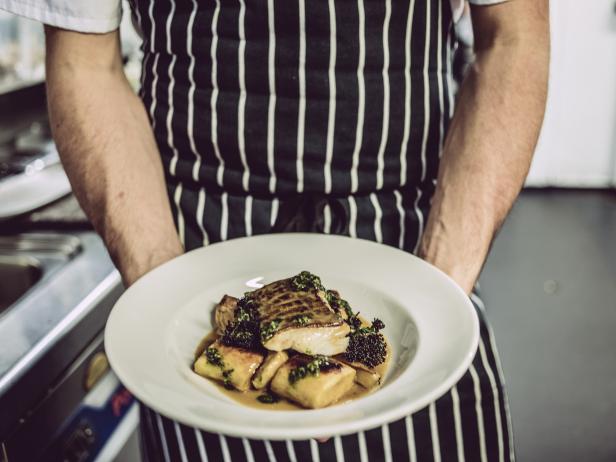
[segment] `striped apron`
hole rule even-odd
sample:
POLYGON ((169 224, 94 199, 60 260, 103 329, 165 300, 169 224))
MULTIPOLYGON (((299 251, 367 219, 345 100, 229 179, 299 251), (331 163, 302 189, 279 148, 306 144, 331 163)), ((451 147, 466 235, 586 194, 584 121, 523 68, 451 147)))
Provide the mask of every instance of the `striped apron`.
MULTIPOLYGON (((364 238, 416 252, 435 187, 441 147, 453 110, 452 53, 456 45, 449 0, 131 0, 133 18, 144 38, 141 96, 150 117, 166 173, 169 195, 179 236, 187 250, 219 241, 255 234, 295 231, 332 233, 364 238)), ((191 429, 143 406, 141 412, 142 450, 147 461, 442 461, 513 461, 513 450, 503 378, 491 331, 485 320, 480 299, 473 295, 482 328, 478 353, 467 373, 445 396, 409 417, 368 431, 332 438, 324 444, 313 440, 261 441, 232 437, 191 429)))

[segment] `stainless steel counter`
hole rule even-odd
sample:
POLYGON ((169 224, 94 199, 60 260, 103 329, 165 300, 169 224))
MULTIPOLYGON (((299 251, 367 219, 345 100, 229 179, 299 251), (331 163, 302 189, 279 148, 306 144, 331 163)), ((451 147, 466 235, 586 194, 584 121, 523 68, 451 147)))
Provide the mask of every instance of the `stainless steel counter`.
POLYGON ((21 415, 34 405, 48 390, 40 389, 41 385, 48 387, 58 375, 64 371, 92 338, 102 331, 110 309, 123 290, 120 277, 113 265, 99 237, 93 232, 71 233, 78 238, 81 244, 80 251, 64 261, 44 253, 37 254, 35 249, 27 253, 32 254, 42 263, 43 275, 33 288, 0 315, 0 430, 0 441, 9 432, 21 415))
MULTIPOLYGON (((63 456, 50 456, 78 451, 82 455, 97 451, 111 425, 117 425, 121 416, 103 423, 94 420, 88 428, 92 433, 84 446, 79 434, 82 429, 81 416, 99 416, 105 413, 89 404, 88 397, 97 390, 98 383, 115 375, 108 371, 102 343, 104 327, 111 308, 123 290, 121 281, 99 237, 95 234, 75 199, 68 196, 32 213, 14 216, 5 213, 0 222, 0 460, 64 460, 63 456), (99 424, 106 428, 93 439, 99 424)), ((0 96, 0 106, 14 109, 0 115, 0 177, 4 196, 11 192, 11 181, 18 177, 20 162, 32 158, 36 160, 52 146, 47 122, 44 84, 0 96)), ((12 207, 25 198, 26 192, 21 186, 9 202, 12 207)), ((49 192, 43 182, 36 180, 36 185, 43 195, 49 192)))

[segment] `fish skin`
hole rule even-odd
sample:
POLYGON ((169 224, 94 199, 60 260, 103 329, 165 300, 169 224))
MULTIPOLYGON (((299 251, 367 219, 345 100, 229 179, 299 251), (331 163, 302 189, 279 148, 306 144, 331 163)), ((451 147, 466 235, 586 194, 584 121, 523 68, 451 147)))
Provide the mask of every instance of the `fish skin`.
POLYGON ((313 290, 300 291, 294 290, 291 284, 291 278, 276 281, 252 292, 249 297, 257 307, 261 329, 273 321, 279 324, 272 338, 263 341, 263 347, 275 351, 291 349, 308 354, 332 355, 345 351, 348 345, 348 335, 350 328, 341 316, 330 306, 323 291, 313 290), (304 323, 297 319, 304 317, 304 323))
POLYGON ((271 283, 251 293, 250 298, 257 304, 261 323, 268 323, 276 319, 281 321, 280 328, 297 327, 297 323, 292 320, 295 316, 308 315, 311 319, 303 326, 330 326, 343 324, 343 320, 331 307, 327 301, 324 292, 315 290, 301 291, 294 290, 291 285, 291 277, 271 283))

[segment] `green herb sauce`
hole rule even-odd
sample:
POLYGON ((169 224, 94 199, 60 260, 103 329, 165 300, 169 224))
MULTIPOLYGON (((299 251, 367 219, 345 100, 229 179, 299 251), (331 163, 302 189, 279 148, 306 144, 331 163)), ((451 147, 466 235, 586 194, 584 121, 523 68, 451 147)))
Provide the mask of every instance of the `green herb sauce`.
POLYGON ((211 364, 222 369, 224 369, 224 364, 221 353, 214 347, 208 347, 205 353, 207 361, 211 364))
POLYGON ((304 365, 296 367, 290 371, 288 377, 289 383, 293 384, 309 375, 313 376, 318 377, 321 370, 325 368, 331 367, 333 365, 327 357, 321 355, 317 355, 310 361, 304 365))
POLYGON ((311 316, 307 314, 299 314, 301 315, 297 315, 292 318, 291 317, 291 321, 301 326, 303 326, 310 322, 311 318, 311 316))
POLYGON ((280 325, 281 319, 275 319, 271 321, 262 325, 260 334, 262 342, 265 342, 274 336, 278 329, 280 325))
POLYGON ((278 397, 270 393, 265 393, 263 394, 258 396, 257 399, 259 402, 267 404, 273 404, 279 401, 278 397))

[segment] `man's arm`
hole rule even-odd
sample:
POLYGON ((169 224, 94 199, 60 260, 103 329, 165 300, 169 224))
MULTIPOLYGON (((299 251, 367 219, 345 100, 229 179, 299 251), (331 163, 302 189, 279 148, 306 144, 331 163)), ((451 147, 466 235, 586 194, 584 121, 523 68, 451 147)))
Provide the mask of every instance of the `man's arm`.
POLYGON ((456 110, 445 143, 432 207, 420 248, 420 256, 449 274, 467 293, 471 291, 486 258, 492 239, 506 217, 522 186, 530 165, 543 117, 546 99, 549 57, 549 33, 548 0, 513 0, 501 4, 472 8, 475 39, 476 60, 462 85, 456 110))
POLYGON ((48 104, 53 134, 63 163, 79 202, 105 243, 126 284, 131 284, 149 270, 183 252, 175 230, 165 184, 162 165, 149 121, 141 100, 135 95, 125 77, 122 66, 118 33, 98 34, 82 34, 48 27, 46 31, 48 104))

